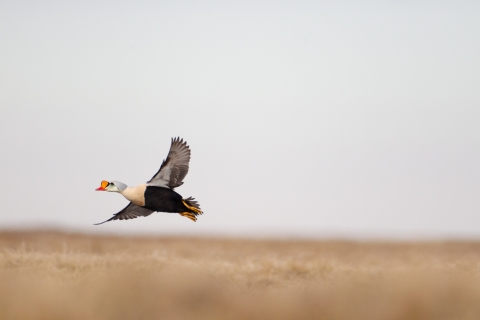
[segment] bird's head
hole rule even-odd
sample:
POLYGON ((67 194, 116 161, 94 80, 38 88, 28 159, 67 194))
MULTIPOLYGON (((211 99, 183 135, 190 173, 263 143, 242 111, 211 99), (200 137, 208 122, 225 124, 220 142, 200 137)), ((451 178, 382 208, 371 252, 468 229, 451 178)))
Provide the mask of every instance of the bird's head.
POLYGON ((101 183, 100 187, 95 189, 97 191, 119 192, 120 192, 126 189, 127 187, 127 185, 117 181, 108 182, 108 181, 103 180, 101 183))

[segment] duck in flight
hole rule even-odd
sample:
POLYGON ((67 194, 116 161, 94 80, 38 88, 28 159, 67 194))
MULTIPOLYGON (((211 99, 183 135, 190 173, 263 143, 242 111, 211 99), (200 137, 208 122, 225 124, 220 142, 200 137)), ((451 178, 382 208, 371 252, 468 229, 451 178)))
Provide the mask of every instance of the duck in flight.
POLYGON ((151 180, 146 183, 134 187, 130 187, 121 182, 115 181, 109 182, 104 180, 96 191, 118 192, 131 202, 123 209, 107 220, 96 225, 102 224, 109 221, 134 219, 140 216, 148 216, 154 212, 164 212, 177 213, 194 221, 197 221, 197 215, 203 214, 198 203, 191 197, 184 199, 173 189, 182 185, 183 181, 189 170, 190 150, 186 142, 179 138, 172 138, 170 150, 167 157, 163 162, 158 171, 151 180))

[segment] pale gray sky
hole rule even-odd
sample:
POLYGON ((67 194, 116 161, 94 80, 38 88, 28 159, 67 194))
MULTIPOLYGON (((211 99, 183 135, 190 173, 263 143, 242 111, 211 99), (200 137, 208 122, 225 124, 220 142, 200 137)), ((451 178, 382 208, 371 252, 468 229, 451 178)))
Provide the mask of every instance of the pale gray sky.
POLYGON ((169 234, 382 237, 480 237, 480 32, 480 2, 446 1, 425 1, 420 4, 406 1, 206 1, 96 1, 62 2, 4 1, 0 3, 0 178, 0 228, 52 227, 89 232, 169 234), (175 214, 157 213, 149 217, 94 226, 128 204, 121 195, 93 191, 102 180, 118 180, 131 185, 143 183, 153 175, 166 156, 172 136, 182 136, 192 148, 190 171, 178 193, 198 199, 205 213, 196 224, 175 214))

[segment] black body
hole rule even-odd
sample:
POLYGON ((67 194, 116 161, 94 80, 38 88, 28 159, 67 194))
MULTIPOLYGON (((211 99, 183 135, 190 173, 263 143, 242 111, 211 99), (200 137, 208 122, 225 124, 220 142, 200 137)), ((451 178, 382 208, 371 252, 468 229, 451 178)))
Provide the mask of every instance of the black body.
POLYGON ((168 188, 159 187, 151 186, 147 186, 144 194, 145 198, 145 203, 144 207, 158 212, 168 212, 172 213, 189 212, 193 212, 186 207, 182 201, 182 196, 172 190, 168 188))

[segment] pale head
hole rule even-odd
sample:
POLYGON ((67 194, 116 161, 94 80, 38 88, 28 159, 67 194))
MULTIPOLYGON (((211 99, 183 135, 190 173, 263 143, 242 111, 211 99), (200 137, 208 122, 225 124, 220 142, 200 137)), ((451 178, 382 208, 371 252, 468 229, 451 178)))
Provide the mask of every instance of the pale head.
POLYGON ((103 180, 100 187, 95 189, 97 191, 119 192, 120 192, 126 189, 127 187, 127 185, 123 183, 118 181, 114 181, 110 182, 103 180))

